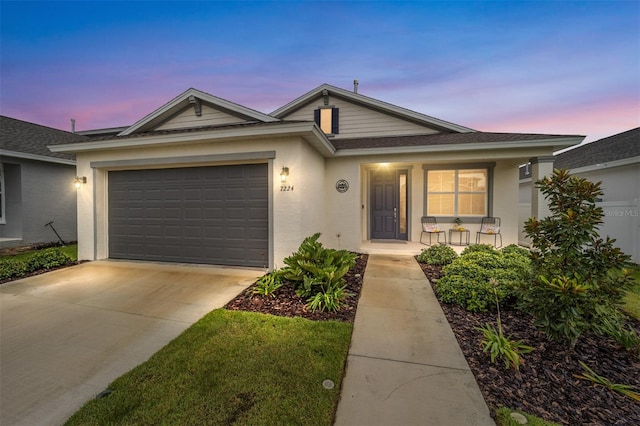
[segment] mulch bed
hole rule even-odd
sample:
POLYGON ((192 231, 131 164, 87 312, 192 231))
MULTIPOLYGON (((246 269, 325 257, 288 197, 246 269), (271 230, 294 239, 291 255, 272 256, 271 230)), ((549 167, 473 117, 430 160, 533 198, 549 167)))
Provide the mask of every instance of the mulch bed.
POLYGON ((361 291, 364 273, 368 258, 367 254, 360 254, 356 260, 356 264, 345 276, 347 286, 346 291, 352 295, 347 297, 342 308, 338 312, 318 311, 313 312, 305 307, 307 301, 296 294, 292 285, 284 285, 274 292, 273 297, 257 295, 253 294, 255 284, 250 286, 225 306, 226 309, 256 312, 287 317, 301 317, 312 320, 333 320, 353 323, 361 291))
MULTIPOLYGON (((531 315, 515 310, 502 310, 501 315, 505 335, 517 340, 522 339, 524 343, 535 348, 533 352, 523 355, 526 364, 520 367, 520 372, 504 369, 504 361, 493 365, 486 354, 482 352, 482 334, 476 328, 491 322, 495 327, 496 315, 491 313, 471 313, 456 305, 441 304, 443 309, 487 403, 493 412, 503 406, 533 414, 550 421, 570 425, 640 425, 640 402, 574 376, 584 372, 577 361, 582 361, 598 374, 617 384, 628 384, 640 392, 640 359, 621 348, 610 338, 591 334, 581 337, 573 351, 561 344, 549 340, 535 327, 531 315)), ((441 274, 441 268, 421 264, 426 276, 436 286, 441 274)), ((630 320, 631 325, 640 332, 640 321, 630 320)))

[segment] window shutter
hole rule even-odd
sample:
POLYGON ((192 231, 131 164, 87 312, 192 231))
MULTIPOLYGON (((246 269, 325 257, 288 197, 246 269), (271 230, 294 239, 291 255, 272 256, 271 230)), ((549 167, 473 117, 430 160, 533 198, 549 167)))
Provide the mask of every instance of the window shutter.
POLYGON ((332 128, 331 133, 334 134, 338 134, 339 132, 339 108, 332 108, 332 128))
POLYGON ((320 126, 320 111, 321 110, 317 109, 315 110, 314 111, 314 120, 317 125, 320 126))

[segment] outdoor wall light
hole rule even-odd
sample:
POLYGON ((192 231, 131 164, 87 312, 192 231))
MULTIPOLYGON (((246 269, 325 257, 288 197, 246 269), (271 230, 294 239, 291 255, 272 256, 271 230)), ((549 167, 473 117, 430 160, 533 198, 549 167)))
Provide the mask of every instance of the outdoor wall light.
POLYGON ((86 184, 87 182, 87 178, 84 176, 81 177, 77 175, 73 182, 76 188, 80 188, 82 184, 86 184))
POLYGON ((289 168, 287 167, 283 167, 281 172, 280 174, 281 182, 284 183, 286 182, 287 178, 289 175, 289 168))

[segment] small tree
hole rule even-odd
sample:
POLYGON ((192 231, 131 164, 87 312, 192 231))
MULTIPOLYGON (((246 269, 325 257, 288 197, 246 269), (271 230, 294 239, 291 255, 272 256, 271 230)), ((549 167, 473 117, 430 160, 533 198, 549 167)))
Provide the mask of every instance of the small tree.
POLYGON ((551 216, 542 219, 530 218, 525 224, 526 235, 531 238, 534 270, 534 280, 523 288, 523 308, 535 316, 537 322, 552 339, 567 341, 572 347, 582 333, 588 331, 599 331, 604 318, 619 316, 616 306, 632 282, 629 272, 622 269, 629 265, 630 258, 613 245, 615 240, 608 237, 604 240, 598 236, 598 226, 602 224, 603 210, 596 206, 596 201, 603 193, 600 187, 601 183, 593 183, 583 178, 572 176, 565 170, 554 170, 553 175, 534 182, 548 200, 551 216))

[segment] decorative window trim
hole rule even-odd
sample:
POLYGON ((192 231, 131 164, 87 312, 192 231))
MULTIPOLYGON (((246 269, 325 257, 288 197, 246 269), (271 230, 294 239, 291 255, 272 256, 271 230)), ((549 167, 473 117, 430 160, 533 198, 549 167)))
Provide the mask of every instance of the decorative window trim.
MULTIPOLYGON (((424 186, 423 190, 424 196, 424 203, 423 210, 425 215, 428 215, 428 172, 438 170, 456 170, 454 171, 473 169, 487 169, 487 211, 485 216, 493 216, 493 196, 494 174, 495 162, 486 162, 484 163, 455 163, 449 164, 423 165, 424 175, 424 186)), ((483 216, 464 216, 464 223, 480 223, 483 216)), ((449 221, 453 221, 457 216, 441 216, 437 215, 438 219, 444 222, 449 221)))
POLYGON ((339 108, 329 105, 327 106, 321 106, 314 110, 314 120, 317 125, 322 129, 325 134, 330 135, 335 135, 339 133, 339 108), (329 133, 324 130, 322 120, 321 118, 323 114, 320 112, 324 110, 331 110, 331 118, 330 127, 331 129, 329 133))

